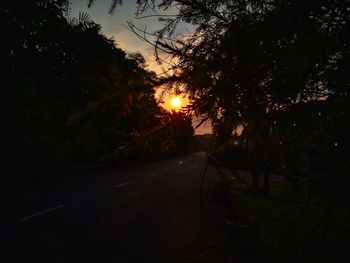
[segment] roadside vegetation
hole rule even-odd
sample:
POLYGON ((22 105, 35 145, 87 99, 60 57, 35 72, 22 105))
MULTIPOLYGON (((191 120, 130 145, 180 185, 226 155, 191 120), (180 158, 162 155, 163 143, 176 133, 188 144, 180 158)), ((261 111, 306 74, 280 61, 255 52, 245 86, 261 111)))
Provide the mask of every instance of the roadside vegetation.
MULTIPOLYGON (((67 19, 70 3, 66 0, 52 0, 20 1, 5 1, 0 13, 2 18, 1 58, 1 79, 4 89, 0 104, 3 123, 0 138, 2 165, 9 168, 38 167, 86 161, 111 161, 123 159, 137 159, 164 154, 188 147, 193 136, 190 114, 212 123, 216 146, 210 148, 220 167, 232 169, 234 178, 227 188, 243 218, 249 242, 260 257, 254 260, 269 262, 312 262, 347 261, 346 245, 349 238, 350 164, 350 1, 328 0, 267 0, 194 0, 137 0, 136 18, 157 16, 164 26, 159 32, 147 32, 130 21, 128 26, 137 36, 154 46, 157 61, 169 65, 169 76, 161 79, 147 69, 145 61, 141 54, 131 54, 118 48, 115 41, 104 36, 100 27, 84 13, 75 19, 67 19), (172 91, 186 93, 191 102, 184 113, 166 112, 156 104, 153 87, 164 83, 172 91), (176 30, 184 25, 190 25, 191 31, 185 36, 176 30), (175 8, 177 12, 170 15, 166 12, 175 8)), ((111 13, 123 1, 111 0, 111 13)), ((89 7, 99 0, 86 0, 89 7)))
MULTIPOLYGON (((168 78, 169 85, 176 89, 182 84, 192 102, 188 110, 205 120, 212 121, 216 145, 213 149, 213 156, 219 160, 221 166, 244 171, 246 184, 241 180, 233 180, 229 188, 236 193, 236 203, 246 210, 245 224, 256 228, 250 242, 257 242, 258 249, 265 257, 255 259, 259 262, 347 262, 346 244, 349 239, 349 199, 350 107, 349 92, 350 42, 349 35, 350 15, 350 2, 333 0, 289 1, 272 0, 268 1, 221 1, 143 0, 137 1, 139 9, 136 15, 140 17, 154 10, 164 24, 163 29, 153 34, 130 22, 129 27, 137 36, 154 45, 159 62, 170 56, 177 63, 172 66, 175 73, 168 78), (190 24, 193 30, 185 37, 175 31, 184 24, 190 24), (162 16, 162 11, 178 7, 178 12, 172 16, 162 16)), ((121 2, 112 0, 112 10, 121 2)), ((97 1, 88 1, 91 6, 97 1)))
POLYGON ((128 159, 143 158, 148 155, 154 156, 173 151, 189 142, 194 135, 189 116, 183 113, 168 112, 158 106, 155 96, 154 87, 160 83, 154 72, 149 71, 145 60, 140 53, 129 53, 117 47, 117 40, 109 39, 102 33, 100 25, 95 23, 86 13, 82 13, 76 18, 69 18, 69 1, 62 0, 52 1, 36 0, 38 1, 5 1, 0 13, 2 18, 1 37, 1 80, 3 89, 1 99, 1 112, 2 124, 0 140, 0 157, 2 167, 9 170, 39 169, 81 163, 91 163, 109 159, 112 154, 121 149, 126 149, 118 158, 128 159))
MULTIPOLYGON (((350 217, 350 212, 347 201, 332 199, 317 190, 312 182, 306 181, 292 182, 279 177, 272 177, 270 184, 270 195, 254 194, 250 193, 246 183, 236 177, 231 177, 226 188, 238 220, 232 220, 231 225, 235 233, 240 233, 251 251, 250 262, 349 262, 347 247, 350 231, 349 223, 350 217)), ((237 175, 242 175, 242 172, 237 175)))

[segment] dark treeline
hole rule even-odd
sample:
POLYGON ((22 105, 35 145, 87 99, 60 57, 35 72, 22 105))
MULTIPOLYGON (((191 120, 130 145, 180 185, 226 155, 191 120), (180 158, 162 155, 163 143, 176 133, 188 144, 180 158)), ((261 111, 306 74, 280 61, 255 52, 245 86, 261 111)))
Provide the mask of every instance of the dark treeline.
MULTIPOLYGON (((350 65, 350 0, 313 0, 309 1, 293 0, 288 1, 274 0, 213 1, 205 0, 192 1, 172 0, 138 0, 138 15, 142 15, 153 9, 159 12, 177 6, 179 12, 173 16, 159 17, 165 23, 163 29, 155 34, 154 46, 159 55, 166 53, 177 59, 176 74, 168 80, 176 87, 180 83, 184 85, 193 103, 189 109, 196 114, 212 121, 217 140, 218 149, 230 162, 235 163, 237 150, 232 140, 234 134, 246 155, 245 168, 252 169, 254 188, 258 188, 257 174, 271 170, 282 172, 294 176, 298 173, 319 178, 327 178, 328 187, 334 186, 334 193, 347 193, 349 163, 350 139, 349 135, 350 127, 349 73, 350 65), (193 26, 193 31, 185 38, 176 34, 176 28, 187 22, 193 26), (235 133, 243 128, 242 134, 235 133)), ((129 27, 141 37, 148 35, 130 21, 129 27)), ((112 9, 120 2, 111 0, 112 9)))
MULTIPOLYGON (((233 200, 234 213, 243 224, 233 228, 235 233, 241 233, 251 247, 251 262, 349 262, 349 254, 345 244, 349 244, 350 126, 350 0, 342 0, 138 0, 140 16, 147 16, 147 11, 154 9, 159 13, 163 10, 177 8, 178 12, 173 16, 159 17, 166 24, 155 36, 154 46, 161 61, 164 53, 178 61, 175 75, 168 79, 175 89, 183 84, 192 102, 189 109, 199 116, 212 121, 216 144, 213 152, 218 164, 229 168, 233 171, 228 178, 228 194, 233 200), (186 22, 194 29, 185 37, 177 33, 186 22), (238 170, 250 171, 251 177, 246 177, 246 173, 238 170)), ((129 26, 140 37, 149 36, 130 21, 129 26)), ((121 2, 112 0, 115 5, 121 2)))
POLYGON ((1 84, 2 90, 1 103, 1 120, 0 151, 2 164, 11 169, 25 169, 89 161, 97 161, 115 154, 134 159, 139 155, 137 143, 143 135, 149 139, 140 152, 142 156, 172 151, 184 141, 177 138, 177 125, 170 119, 175 118, 189 126, 186 136, 190 138, 193 133, 188 117, 181 113, 167 113, 159 107, 155 99, 153 86, 157 81, 155 73, 146 70, 146 62, 140 53, 127 53, 116 46, 114 40, 108 39, 101 31, 101 26, 93 22, 86 13, 79 14, 79 18, 69 19, 69 2, 65 0, 38 0, 34 1, 5 1, 0 11, 2 20, 1 29, 1 84), (161 141, 160 134, 169 133, 161 141), (160 133, 159 128, 166 126, 160 133))
MULTIPOLYGON (((176 74, 168 79, 171 86, 183 85, 192 102, 189 111, 212 121, 219 152, 229 155, 233 137, 243 146, 246 157, 247 167, 252 170, 253 178, 263 171, 274 170, 294 175, 300 172, 328 179, 339 186, 347 185, 349 143, 349 77, 350 53, 349 44, 350 2, 333 0, 313 1, 219 1, 165 1, 143 0, 138 2, 139 9, 135 14, 140 16, 153 9, 167 9, 175 5, 179 7, 179 13, 161 19, 165 24, 163 29, 155 34, 157 39, 154 43, 158 55, 168 53, 179 62, 174 67, 176 74), (183 22, 190 23, 194 29, 186 38, 174 34, 174 29, 183 22), (243 134, 234 134, 243 127, 243 134)), ((15 1, 6 4, 1 12, 4 22, 1 30, 6 37, 2 38, 2 80, 4 89, 1 103, 3 123, 1 138, 3 160, 7 164, 18 158, 32 164, 34 160, 52 160, 69 161, 79 159, 95 159, 120 153, 115 149, 137 148, 134 141, 155 142, 160 140, 148 139, 150 133, 158 135, 156 127, 162 127, 162 113, 154 99, 152 85, 157 81, 154 74, 145 70, 145 60, 138 54, 127 54, 116 47, 114 42, 101 34, 100 27, 83 14, 79 18, 68 21, 65 15, 70 9, 67 1, 42 1, 20 4, 15 1)), ((129 22, 130 29, 141 37, 148 35, 129 22)), ((121 2, 111 0, 112 10, 121 2)), ((258 182, 254 179, 254 187, 259 189, 258 182)), ((175 145, 174 142, 163 142, 167 145, 175 145)), ((91 6, 95 1, 86 1, 91 6)))
MULTIPOLYGON (((227 194, 232 197, 235 217, 233 224, 235 237, 242 236, 250 247, 247 254, 248 262, 349 262, 348 245, 349 241, 350 129, 350 0, 137 0, 138 8, 136 15, 140 18, 155 14, 164 24, 164 28, 147 39, 150 34, 129 21, 129 28, 141 38, 154 45, 159 60, 170 57, 178 63, 172 66, 176 74, 168 78, 169 85, 177 89, 180 85, 185 88, 192 102, 188 109, 205 120, 211 119, 215 137, 214 160, 218 167, 223 166, 232 170, 228 177, 227 194), (191 32, 184 37, 178 32, 184 32, 183 24, 190 24, 191 32), (251 176, 247 177, 247 173, 239 170, 250 171, 251 176), (172 11, 162 16, 164 10, 172 11)), ((111 0, 111 12, 123 1, 111 0)), ((88 4, 93 6, 94 0, 88 0, 88 4)))

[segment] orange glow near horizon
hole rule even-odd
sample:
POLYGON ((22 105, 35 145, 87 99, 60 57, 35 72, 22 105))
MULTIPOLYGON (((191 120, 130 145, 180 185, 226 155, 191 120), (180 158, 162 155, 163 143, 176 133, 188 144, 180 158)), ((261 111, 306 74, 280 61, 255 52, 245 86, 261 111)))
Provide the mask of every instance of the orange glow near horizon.
POLYGON ((164 89, 159 87, 156 91, 155 96, 159 106, 163 107, 165 110, 170 111, 179 111, 183 108, 189 105, 190 102, 188 96, 185 95, 187 94, 182 93, 168 92, 164 93, 164 89))

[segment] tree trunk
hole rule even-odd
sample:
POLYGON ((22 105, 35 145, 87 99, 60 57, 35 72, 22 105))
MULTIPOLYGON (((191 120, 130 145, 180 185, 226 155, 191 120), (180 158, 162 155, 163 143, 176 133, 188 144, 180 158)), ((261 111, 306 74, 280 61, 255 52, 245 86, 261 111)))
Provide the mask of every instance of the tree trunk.
POLYGON ((269 165, 266 165, 264 170, 264 174, 263 191, 267 194, 271 193, 270 192, 270 186, 269 188, 270 182, 270 170, 269 165))
POLYGON ((232 135, 234 125, 234 121, 233 114, 226 114, 224 120, 224 121, 221 125, 218 131, 217 138, 217 144, 220 145, 225 144, 229 142, 232 135))
POLYGON ((252 171, 252 190, 254 191, 258 191, 259 189, 259 171, 255 169, 255 170, 252 171))

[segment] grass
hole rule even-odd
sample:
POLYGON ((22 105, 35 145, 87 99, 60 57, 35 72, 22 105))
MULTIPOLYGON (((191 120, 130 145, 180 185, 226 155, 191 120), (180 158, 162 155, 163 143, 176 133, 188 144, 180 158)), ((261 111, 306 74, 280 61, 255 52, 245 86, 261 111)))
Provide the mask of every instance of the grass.
POLYGON ((270 196, 258 195, 253 195, 247 192, 247 186, 239 180, 234 180, 228 183, 227 189, 242 224, 246 226, 242 230, 247 242, 255 252, 251 258, 252 262, 350 262, 350 255, 347 250, 350 238, 350 208, 345 202, 330 200, 317 194, 309 182, 300 182, 296 185, 284 179, 276 178, 271 178, 270 187, 271 192, 270 196))

